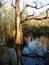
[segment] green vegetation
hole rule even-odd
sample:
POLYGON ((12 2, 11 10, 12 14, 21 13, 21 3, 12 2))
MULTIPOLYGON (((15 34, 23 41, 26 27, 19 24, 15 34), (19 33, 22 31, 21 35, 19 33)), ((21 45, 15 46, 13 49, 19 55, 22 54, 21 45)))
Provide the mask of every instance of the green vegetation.
POLYGON ((23 31, 25 36, 26 34, 29 35, 30 33, 30 32, 35 35, 49 35, 49 27, 47 26, 41 26, 39 27, 26 25, 27 26, 23 27, 23 31))

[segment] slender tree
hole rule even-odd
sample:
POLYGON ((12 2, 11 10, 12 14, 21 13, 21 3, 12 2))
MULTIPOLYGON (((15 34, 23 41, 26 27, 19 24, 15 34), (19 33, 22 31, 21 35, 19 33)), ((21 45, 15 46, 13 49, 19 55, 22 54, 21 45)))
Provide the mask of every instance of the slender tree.
POLYGON ((23 41, 22 37, 23 39, 22 28, 20 24, 21 20, 20 22, 20 0, 16 0, 16 24, 15 22, 16 26, 15 25, 16 33, 16 40, 15 38, 16 48, 17 53, 18 57, 17 55, 18 59, 17 63, 19 63, 16 65, 21 65, 21 61, 22 53, 22 41, 23 41))

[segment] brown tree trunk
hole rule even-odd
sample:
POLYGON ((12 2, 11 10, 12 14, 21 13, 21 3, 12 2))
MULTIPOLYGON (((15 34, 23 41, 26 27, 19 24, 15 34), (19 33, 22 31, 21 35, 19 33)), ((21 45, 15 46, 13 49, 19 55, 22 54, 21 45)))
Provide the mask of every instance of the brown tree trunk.
POLYGON ((23 65, 21 63, 22 51, 22 40, 23 36, 22 32, 22 28, 20 24, 20 0, 16 0, 16 41, 15 39, 16 46, 17 56, 18 58, 17 65, 23 65))

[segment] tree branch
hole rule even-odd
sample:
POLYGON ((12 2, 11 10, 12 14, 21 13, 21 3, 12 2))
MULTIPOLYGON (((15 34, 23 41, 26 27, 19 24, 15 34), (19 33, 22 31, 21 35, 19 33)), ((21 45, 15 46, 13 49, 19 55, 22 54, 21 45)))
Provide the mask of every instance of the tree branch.
MULTIPOLYGON (((33 15, 29 15, 25 18, 27 19, 25 19, 22 21, 21 22, 21 23, 25 21, 33 19, 38 20, 47 19, 48 17, 48 13, 49 7, 46 11, 46 16, 42 18, 38 18, 34 17, 33 18, 34 14, 33 15)), ((43 6, 43 5, 39 8, 37 8, 37 5, 35 1, 34 4, 35 2, 36 6, 34 6, 26 4, 26 5, 20 14, 21 15, 27 6, 28 7, 35 8, 36 9, 40 9, 48 5, 49 5, 49 4, 47 4, 43 6)), ((11 3, 11 4, 16 10, 16 7, 11 3)))
POLYGON ((34 7, 31 5, 25 5, 28 7, 39 9, 44 7, 48 5, 49 5, 49 4, 47 4, 43 6, 42 6, 39 8, 37 8, 37 4, 35 2, 36 6, 34 7))
POLYGON ((35 8, 37 7, 37 5, 35 1, 34 3, 36 4, 36 6, 33 6, 26 4, 25 8, 24 8, 20 14, 21 15, 25 9, 26 7, 30 7, 35 8))
POLYGON ((46 11, 46 16, 42 18, 37 18, 32 16, 34 15, 29 15, 26 17, 27 18, 20 22, 22 23, 29 20, 36 19, 34 20, 39 20, 48 19, 49 18, 47 13, 46 11))
POLYGON ((16 8, 11 2, 11 6, 13 6, 16 10, 16 8))
MULTIPOLYGON (((29 15, 26 17, 27 18, 22 21, 20 22, 23 23, 25 21, 33 19, 37 20, 41 20, 49 18, 48 15, 49 8, 48 7, 46 11, 45 12, 46 14, 47 15, 42 18, 38 18, 34 17, 34 13, 33 15, 29 15)), ((37 4, 36 7, 33 8, 35 8, 39 10, 39 9, 44 7, 45 6, 47 5, 41 6, 43 7, 37 8, 37 4)), ((27 7, 32 7, 32 8, 34 7, 30 5, 26 5, 25 9, 27 7)), ((23 10, 22 13, 24 10, 23 8, 23 10)), ((48 3, 47 6, 48 4, 49 5, 48 3)))
MULTIPOLYGON (((37 9, 40 9, 46 6, 46 5, 42 6, 39 8, 37 8, 37 5, 35 1, 34 4, 35 2, 36 6, 34 6, 26 4, 26 6, 25 7, 20 14, 21 15, 25 9, 26 8, 29 7, 37 9)), ((48 3, 47 6, 48 5, 49 5, 48 3)))
POLYGON ((32 2, 36 4, 36 6, 30 5, 27 4, 26 7, 37 8, 37 6, 36 2, 32 2))
POLYGON ((19 14, 21 15, 27 6, 27 4, 23 9, 21 13, 19 14))

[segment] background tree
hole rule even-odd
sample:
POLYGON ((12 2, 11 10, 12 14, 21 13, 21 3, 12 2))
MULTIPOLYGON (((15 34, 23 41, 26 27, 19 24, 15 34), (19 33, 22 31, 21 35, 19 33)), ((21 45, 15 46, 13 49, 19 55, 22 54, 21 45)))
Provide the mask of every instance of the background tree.
POLYGON ((15 26, 16 24, 15 30, 16 28, 16 38, 15 41, 17 50, 16 48, 17 51, 18 59, 17 63, 18 61, 18 65, 21 65, 21 61, 22 53, 22 45, 23 41, 22 43, 23 38, 22 40, 23 33, 22 35, 22 29, 20 23, 21 22, 20 19, 20 0, 16 0, 16 22, 15 26))
POLYGON ((0 38, 2 39, 1 44, 3 40, 4 41, 3 37, 4 38, 6 38, 6 35, 8 37, 12 37, 14 33, 15 27, 15 14, 14 16, 15 12, 15 9, 11 6, 8 8, 7 4, 9 3, 6 1, 0 3, 2 3, 2 6, 0 8, 0 38), (10 9, 9 10, 9 8, 10 8, 10 9))

